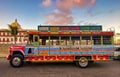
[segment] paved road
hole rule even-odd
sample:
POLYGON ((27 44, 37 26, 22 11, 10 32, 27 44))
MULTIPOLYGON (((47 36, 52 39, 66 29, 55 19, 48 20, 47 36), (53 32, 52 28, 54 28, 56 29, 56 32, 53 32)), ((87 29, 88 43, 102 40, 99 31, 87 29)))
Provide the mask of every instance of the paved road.
POLYGON ((4 59, 0 59, 0 77, 120 77, 120 61, 104 61, 96 62, 92 64, 87 68, 83 69, 77 67, 72 63, 39 63, 25 64, 23 67, 19 68, 12 68, 9 64, 9 62, 4 59))

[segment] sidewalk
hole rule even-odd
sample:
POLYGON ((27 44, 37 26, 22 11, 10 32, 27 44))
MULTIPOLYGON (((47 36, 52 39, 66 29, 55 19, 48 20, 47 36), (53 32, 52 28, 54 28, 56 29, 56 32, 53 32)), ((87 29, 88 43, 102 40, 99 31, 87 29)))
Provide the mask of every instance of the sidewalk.
POLYGON ((0 54, 0 58, 7 58, 5 57, 9 54, 0 54))

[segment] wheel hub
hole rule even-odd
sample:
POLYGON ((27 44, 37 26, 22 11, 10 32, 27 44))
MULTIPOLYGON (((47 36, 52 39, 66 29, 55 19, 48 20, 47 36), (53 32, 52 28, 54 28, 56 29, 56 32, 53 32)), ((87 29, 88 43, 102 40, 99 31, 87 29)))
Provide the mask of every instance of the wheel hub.
POLYGON ((83 57, 81 57, 78 62, 81 67, 86 67, 88 65, 88 61, 87 58, 83 57))
POLYGON ((15 57, 12 61, 13 65, 17 66, 20 65, 21 61, 21 59, 17 57, 15 57))

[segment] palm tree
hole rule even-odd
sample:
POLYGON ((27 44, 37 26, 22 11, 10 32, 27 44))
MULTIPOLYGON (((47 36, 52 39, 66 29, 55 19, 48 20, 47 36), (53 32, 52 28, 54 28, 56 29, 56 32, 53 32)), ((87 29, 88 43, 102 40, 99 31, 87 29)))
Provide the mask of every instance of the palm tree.
POLYGON ((14 36, 14 42, 16 45, 18 31, 18 27, 16 26, 8 25, 11 31, 10 31, 12 36, 14 36))

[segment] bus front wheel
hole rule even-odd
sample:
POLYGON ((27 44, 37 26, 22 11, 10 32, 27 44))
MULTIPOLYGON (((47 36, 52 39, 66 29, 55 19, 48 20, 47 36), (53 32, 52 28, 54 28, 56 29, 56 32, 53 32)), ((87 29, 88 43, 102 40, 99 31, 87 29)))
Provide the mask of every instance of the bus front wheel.
POLYGON ((12 56, 10 60, 10 65, 13 67, 18 67, 22 66, 24 62, 23 59, 22 55, 18 54, 16 54, 12 56))

